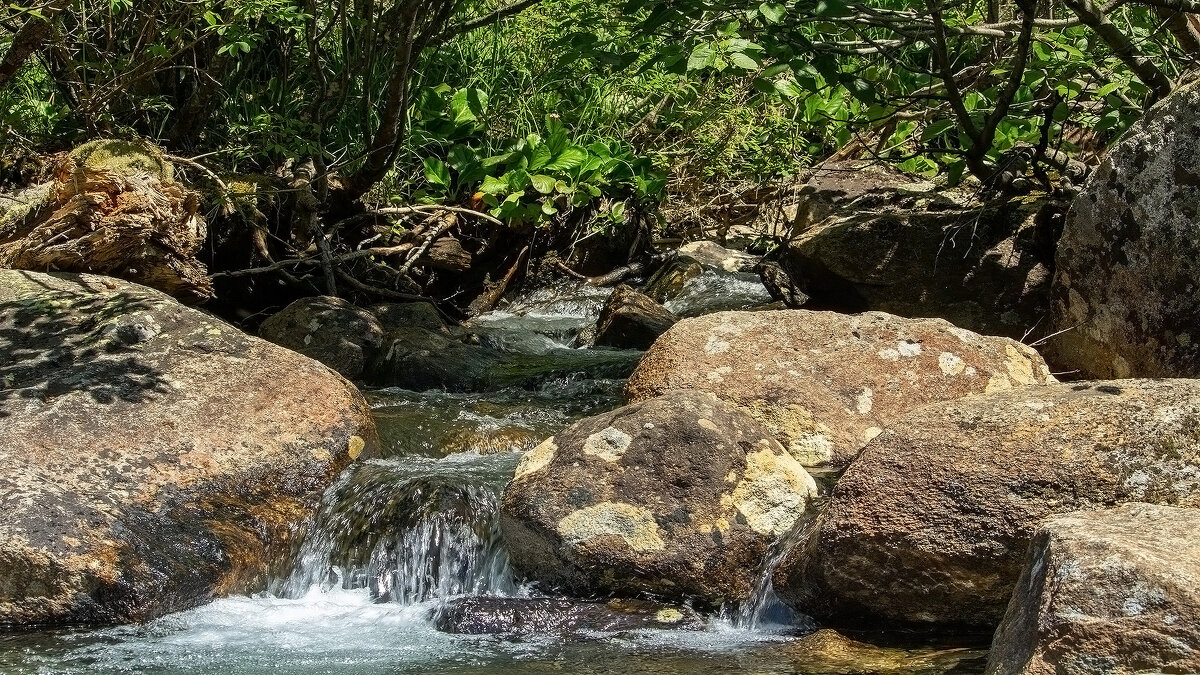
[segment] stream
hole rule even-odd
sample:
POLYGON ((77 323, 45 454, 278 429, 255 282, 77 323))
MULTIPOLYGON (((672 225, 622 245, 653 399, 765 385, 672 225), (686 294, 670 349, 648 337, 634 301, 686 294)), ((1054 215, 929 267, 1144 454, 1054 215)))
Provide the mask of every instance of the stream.
MULTIPOLYGON (((473 323, 479 342, 553 363, 551 378, 485 392, 461 394, 384 389, 367 391, 383 442, 382 456, 354 464, 326 493, 308 526, 291 570, 256 596, 227 598, 141 625, 94 629, 66 629, 0 634, 0 673, 219 673, 223 675, 270 673, 479 673, 514 672, 627 673, 968 673, 981 671, 980 651, 892 648, 874 660, 825 654, 797 647, 797 638, 814 628, 774 600, 766 575, 751 609, 709 617, 703 630, 641 629, 595 632, 464 635, 439 631, 434 625, 449 600, 473 596, 529 599, 538 593, 515 577, 497 529, 498 498, 523 452, 578 419, 618 406, 623 379, 613 376, 613 363, 636 364, 637 354, 609 354, 594 360, 573 347, 581 331, 594 323, 607 290, 578 288, 565 292, 539 291, 473 323)), ((744 285, 747 305, 763 301, 761 289, 737 279, 721 287, 727 293, 744 285)), ((701 303, 718 281, 703 278, 695 300, 701 303)), ((672 308, 683 315, 697 311, 684 297, 672 308)))

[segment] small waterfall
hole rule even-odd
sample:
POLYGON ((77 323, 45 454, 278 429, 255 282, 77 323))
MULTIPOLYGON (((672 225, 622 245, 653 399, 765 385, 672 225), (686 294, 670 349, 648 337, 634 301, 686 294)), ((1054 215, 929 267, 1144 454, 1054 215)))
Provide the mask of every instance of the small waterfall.
POLYGON ((780 600, 773 589, 773 578, 775 570, 792 547, 804 539, 815 518, 806 514, 802 522, 789 533, 778 540, 771 546, 760 569, 758 581, 748 602, 722 607, 721 618, 728 621, 737 628, 755 630, 771 625, 815 630, 816 626, 811 619, 794 611, 780 600))
POLYGON ((327 494, 300 548, 292 574, 272 587, 274 594, 299 598, 313 588, 368 588, 376 602, 390 601, 408 605, 465 594, 512 594, 518 591, 499 534, 496 516, 500 490, 516 459, 509 454, 483 457, 469 452, 441 459, 412 457, 395 460, 372 460, 355 466, 327 494))

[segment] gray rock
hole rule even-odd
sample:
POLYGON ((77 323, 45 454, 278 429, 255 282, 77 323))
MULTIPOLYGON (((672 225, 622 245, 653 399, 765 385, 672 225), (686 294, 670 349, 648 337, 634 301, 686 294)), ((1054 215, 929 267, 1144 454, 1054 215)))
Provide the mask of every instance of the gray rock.
POLYGON ((1056 329, 1065 331, 1050 344, 1054 360, 1093 377, 1200 377, 1200 169, 1200 82, 1181 87, 1146 113, 1109 152, 1072 205, 1058 249, 1053 304, 1056 329))
POLYGON ((1066 514, 1046 521, 1034 537, 1025 567, 989 654, 987 675, 1131 675, 1135 673, 1200 673, 1200 510, 1131 503, 1114 509, 1066 514))
POLYGON ((818 619, 845 624, 916 624, 954 629, 995 627, 999 623, 1021 570, 1025 553, 1039 523, 1050 515, 1135 501, 1200 507, 1200 380, 1122 380, 1022 388, 926 406, 892 422, 887 430, 866 447, 838 481, 830 501, 803 541, 785 556, 775 574, 775 590, 791 606, 818 619))
POLYGON ((450 333, 445 321, 435 307, 430 302, 407 302, 405 303, 382 303, 371 306, 368 310, 375 316, 381 328, 385 334, 392 331, 407 328, 420 328, 445 335, 450 333))
POLYGON ((595 344, 617 348, 646 349, 662 334, 679 320, 676 316, 648 297, 623 284, 615 289, 602 310, 597 325, 595 344))
POLYGON ((800 519, 816 489, 813 479, 752 418, 708 394, 677 392, 583 420, 525 454, 502 498, 500 524, 515 567, 544 587, 583 596, 652 594, 673 599, 696 599, 710 605, 747 600, 755 586, 768 548, 800 519))
POLYGON ((591 634, 646 629, 702 630, 706 625, 704 617, 690 608, 667 606, 643 600, 617 599, 602 603, 550 598, 469 597, 452 600, 433 612, 434 625, 440 631, 458 634, 480 635, 486 634, 526 635, 542 638, 549 636, 583 637, 591 634))
POLYGON ((378 319, 369 311, 356 307, 337 297, 318 296, 295 301, 265 321, 260 328, 260 337, 320 361, 350 379, 359 378, 382 341, 383 331, 378 319))

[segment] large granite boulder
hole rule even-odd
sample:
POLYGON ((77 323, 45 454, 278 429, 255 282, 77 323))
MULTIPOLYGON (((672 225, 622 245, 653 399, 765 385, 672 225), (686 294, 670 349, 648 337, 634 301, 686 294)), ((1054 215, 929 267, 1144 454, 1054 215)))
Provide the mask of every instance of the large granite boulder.
POLYGON ((1071 510, 1101 508, 1132 501, 1200 507, 1200 380, 1123 380, 1021 388, 927 406, 897 420, 868 446, 841 477, 828 504, 803 541, 785 556, 775 574, 775 589, 788 604, 811 616, 844 624, 904 623, 953 628, 993 628, 999 623, 1019 575, 1026 550, 1041 520, 1071 510))
POLYGON ((1109 675, 1141 673, 1200 673, 1200 510, 1130 503, 1114 509, 1066 514, 1047 520, 1035 535, 1025 566, 991 650, 986 671, 988 675, 1054 675, 1058 673, 1109 675))
POLYGON ((185 307, 161 293, 132 283, 92 275, 46 274, 0 270, 0 465, 0 625, 135 622, 194 606, 218 595, 261 589, 272 564, 287 557, 290 533, 351 458, 376 451, 377 439, 366 402, 353 386, 320 363, 241 332, 206 313, 185 307))
POLYGON ((1053 302, 1056 330, 1064 331, 1049 344, 1054 361, 1093 377, 1200 377, 1200 181, 1200 82, 1182 87, 1146 113, 1110 151, 1072 204, 1058 249, 1053 302))
POLYGON ((636 403, 675 390, 708 391, 742 408, 762 423, 803 465, 826 463, 845 464, 893 419, 923 404, 957 398, 970 394, 1054 382, 1037 352, 1011 339, 979 336, 938 319, 906 319, 881 313, 854 315, 796 310, 752 312, 727 312, 681 321, 665 333, 647 353, 627 384, 627 398, 636 403))
POLYGON ((261 325, 259 333, 262 338, 320 361, 344 376, 352 379, 360 377, 383 340, 383 330, 378 319, 372 312, 354 306, 342 299, 330 296, 319 296, 297 300, 269 318, 261 325))
POLYGON ((805 308, 845 312, 882 311, 908 317, 939 317, 976 332, 1020 338, 1027 333, 1048 334, 1049 294, 1055 247, 1065 205, 1038 195, 980 203, 970 191, 944 188, 872 161, 832 161, 812 169, 807 181, 799 191, 793 233, 775 256, 792 284, 809 296, 805 308))
POLYGON ((678 317, 648 297, 623 284, 615 289, 603 308, 597 323, 595 344, 617 348, 648 349, 658 337, 678 321, 678 317))
POLYGON ((653 594, 661 597, 698 600, 709 605, 748 600, 758 580, 769 547, 801 518, 816 490, 812 477, 748 415, 708 394, 693 392, 674 393, 583 420, 525 454, 502 498, 500 524, 515 567, 544 588, 583 596, 653 594))

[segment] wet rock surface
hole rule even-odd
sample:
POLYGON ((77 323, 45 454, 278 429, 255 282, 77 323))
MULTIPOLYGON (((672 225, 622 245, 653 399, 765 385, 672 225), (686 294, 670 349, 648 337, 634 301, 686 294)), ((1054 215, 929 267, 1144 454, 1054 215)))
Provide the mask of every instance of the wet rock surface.
POLYGON ((261 325, 259 333, 262 338, 322 362, 349 379, 360 378, 368 362, 372 359, 383 338, 383 327, 372 312, 356 307, 337 297, 319 296, 297 300, 269 318, 261 325))
POLYGON ((434 627, 443 632, 476 635, 494 634, 548 636, 586 636, 590 634, 646 629, 702 630, 708 623, 701 614, 684 607, 672 607, 642 600, 617 599, 602 603, 590 603, 558 598, 529 598, 474 597, 453 600, 434 611, 433 615, 434 627))
POLYGON ((876 312, 854 315, 794 310, 752 312, 727 312, 681 321, 665 333, 647 353, 630 379, 626 390, 629 401, 643 401, 674 390, 711 392, 749 412, 805 466, 831 462, 843 466, 893 419, 923 404, 983 392, 1054 382, 1040 356, 1030 348, 1009 339, 981 336, 938 319, 907 319, 876 312))
POLYGON ((131 283, 98 276, 0 271, 0 460, 5 466, 0 486, 0 624, 110 623, 140 621, 205 602, 217 596, 260 589, 271 567, 287 549, 293 525, 306 516, 323 490, 353 458, 374 453, 378 443, 364 398, 341 377, 315 361, 243 333, 203 312, 186 308, 162 293, 131 283))
POLYGON ((803 514, 816 490, 813 480, 750 416, 708 394, 676 391, 664 397, 632 405, 578 422, 525 454, 502 498, 500 524, 515 567, 543 588, 583 596, 650 593, 666 598, 695 598, 712 605, 748 599, 756 584, 769 546, 791 528, 803 514))
POLYGON ((1191 377, 1200 375, 1200 284, 1196 275, 1200 257, 1200 226, 1196 206, 1200 201, 1200 84, 1193 83, 1178 89, 1144 115, 1107 154, 1071 207, 1058 249, 1053 304, 1056 330, 1065 331, 1050 343, 1055 361, 1093 377, 1191 377))
POLYGON ((621 285, 616 288, 605 305, 598 320, 595 345, 644 350, 649 348, 658 337, 678 321, 677 317, 647 296, 640 293, 627 286, 621 285))
POLYGON ((1023 388, 927 406, 899 419, 869 445, 840 478, 828 504, 803 541, 785 556, 774 576, 775 589, 792 607, 819 619, 845 624, 919 625, 953 629, 994 628, 1001 620, 1038 524, 1047 517, 1079 509, 1096 509, 1133 501, 1200 507, 1200 382, 1193 380, 1122 380, 1023 388))
POLYGON ((886 644, 877 645, 847 636, 830 629, 821 629, 786 645, 781 649, 792 658, 795 665, 793 672, 803 675, 855 675, 866 673, 877 675, 930 675, 978 673, 987 653, 985 649, 966 647, 929 647, 913 648, 886 644))
POLYGON ((1200 511, 1135 503, 1113 509, 1065 514, 1045 521, 1034 538, 1024 569, 994 642, 987 666, 988 675, 1080 674, 1187 673, 1200 671, 1200 511))

